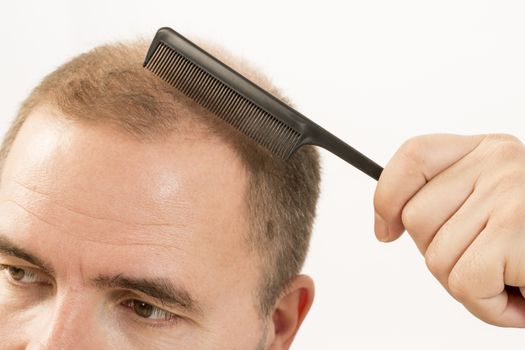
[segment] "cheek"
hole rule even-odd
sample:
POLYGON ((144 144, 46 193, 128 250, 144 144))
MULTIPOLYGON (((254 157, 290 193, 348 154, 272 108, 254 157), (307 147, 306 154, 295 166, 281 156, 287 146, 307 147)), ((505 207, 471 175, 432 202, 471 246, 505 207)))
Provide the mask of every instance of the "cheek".
POLYGON ((24 309, 20 301, 14 300, 3 291, 0 294, 0 337, 3 349, 13 349, 26 348, 21 344, 27 344, 28 335, 37 332, 39 327, 36 323, 39 319, 35 317, 34 310, 30 308, 24 309))

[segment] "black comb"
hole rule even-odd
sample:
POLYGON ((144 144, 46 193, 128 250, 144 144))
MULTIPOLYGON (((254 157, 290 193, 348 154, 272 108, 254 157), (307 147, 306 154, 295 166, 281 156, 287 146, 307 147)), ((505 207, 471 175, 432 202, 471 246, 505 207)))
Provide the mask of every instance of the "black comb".
POLYGON ((299 147, 310 144, 322 147, 343 159, 378 181, 383 168, 353 148, 246 78, 170 28, 165 27, 158 30, 145 58, 144 67, 225 121, 269 151, 285 160, 289 159, 299 147))

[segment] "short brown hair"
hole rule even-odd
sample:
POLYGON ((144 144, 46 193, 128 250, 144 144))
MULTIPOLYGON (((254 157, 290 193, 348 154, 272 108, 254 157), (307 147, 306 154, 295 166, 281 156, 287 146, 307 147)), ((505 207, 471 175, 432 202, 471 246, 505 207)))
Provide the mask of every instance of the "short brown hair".
MULTIPOLYGON (((249 245, 259 253, 262 269, 262 286, 257 290, 262 315, 268 316, 275 302, 293 276, 299 273, 307 253, 319 193, 320 169, 318 152, 311 146, 303 146, 286 162, 274 156, 182 94, 143 68, 142 63, 149 44, 145 39, 131 42, 122 42, 100 46, 74 58, 51 73, 34 89, 24 102, 6 134, 0 150, 0 170, 15 138, 22 125, 32 110, 41 105, 51 105, 69 117, 86 122, 113 124, 140 139, 161 137, 176 130, 178 120, 184 115, 190 115, 230 145, 241 159, 248 173, 247 203, 250 217, 249 245)), ((215 56, 286 103, 291 104, 268 80, 244 62, 234 58, 223 49, 198 39, 191 39, 215 56)))

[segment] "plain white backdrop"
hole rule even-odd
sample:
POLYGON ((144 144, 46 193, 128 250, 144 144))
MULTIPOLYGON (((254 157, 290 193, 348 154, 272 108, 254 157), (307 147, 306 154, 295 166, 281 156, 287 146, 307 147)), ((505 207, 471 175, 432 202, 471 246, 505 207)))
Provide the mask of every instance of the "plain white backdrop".
MULTIPOLYGON (((4 133, 24 97, 45 75, 70 58, 99 44, 143 35, 151 39, 158 28, 168 25, 186 36, 195 35, 215 41, 237 55, 250 61, 270 77, 294 102, 300 111, 382 165, 386 163, 403 141, 415 135, 442 132, 464 134, 506 132, 525 139, 525 2, 496 0, 394 1, 385 0, 367 1, 175 1, 30 1, 4 1, 0 7, 0 132, 4 133)), ((293 349, 486 349, 524 346, 525 330, 495 328, 475 319, 447 294, 426 269, 423 259, 407 235, 391 245, 376 242, 373 230, 373 197, 375 182, 336 157, 323 151, 323 183, 312 245, 304 271, 316 280, 317 292, 315 304, 296 339, 293 349)))

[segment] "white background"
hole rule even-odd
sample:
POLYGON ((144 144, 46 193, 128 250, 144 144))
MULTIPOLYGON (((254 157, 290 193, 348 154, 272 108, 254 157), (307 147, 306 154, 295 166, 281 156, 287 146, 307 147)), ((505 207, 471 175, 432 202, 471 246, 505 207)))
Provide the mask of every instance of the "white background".
MULTIPOLYGON (((68 59, 101 43, 143 35, 150 38, 160 26, 170 26, 186 36, 197 35, 214 41, 252 62, 271 78, 293 100, 300 111, 384 166, 404 139, 423 133, 448 132, 463 134, 506 132, 525 139, 525 3, 521 1, 409 1, 405 0, 296 2, 274 1, 26 1, 3 1, 0 7, 0 131, 4 132, 22 100, 43 76, 68 59)), ((488 326, 471 316, 443 290, 426 269, 423 260, 407 236, 390 245, 376 242, 374 238, 372 200, 376 182, 323 150, 323 186, 311 251, 304 271, 316 279, 317 291, 315 305, 296 339, 294 349, 490 349, 511 346, 522 348, 525 341, 525 331, 488 326)))

